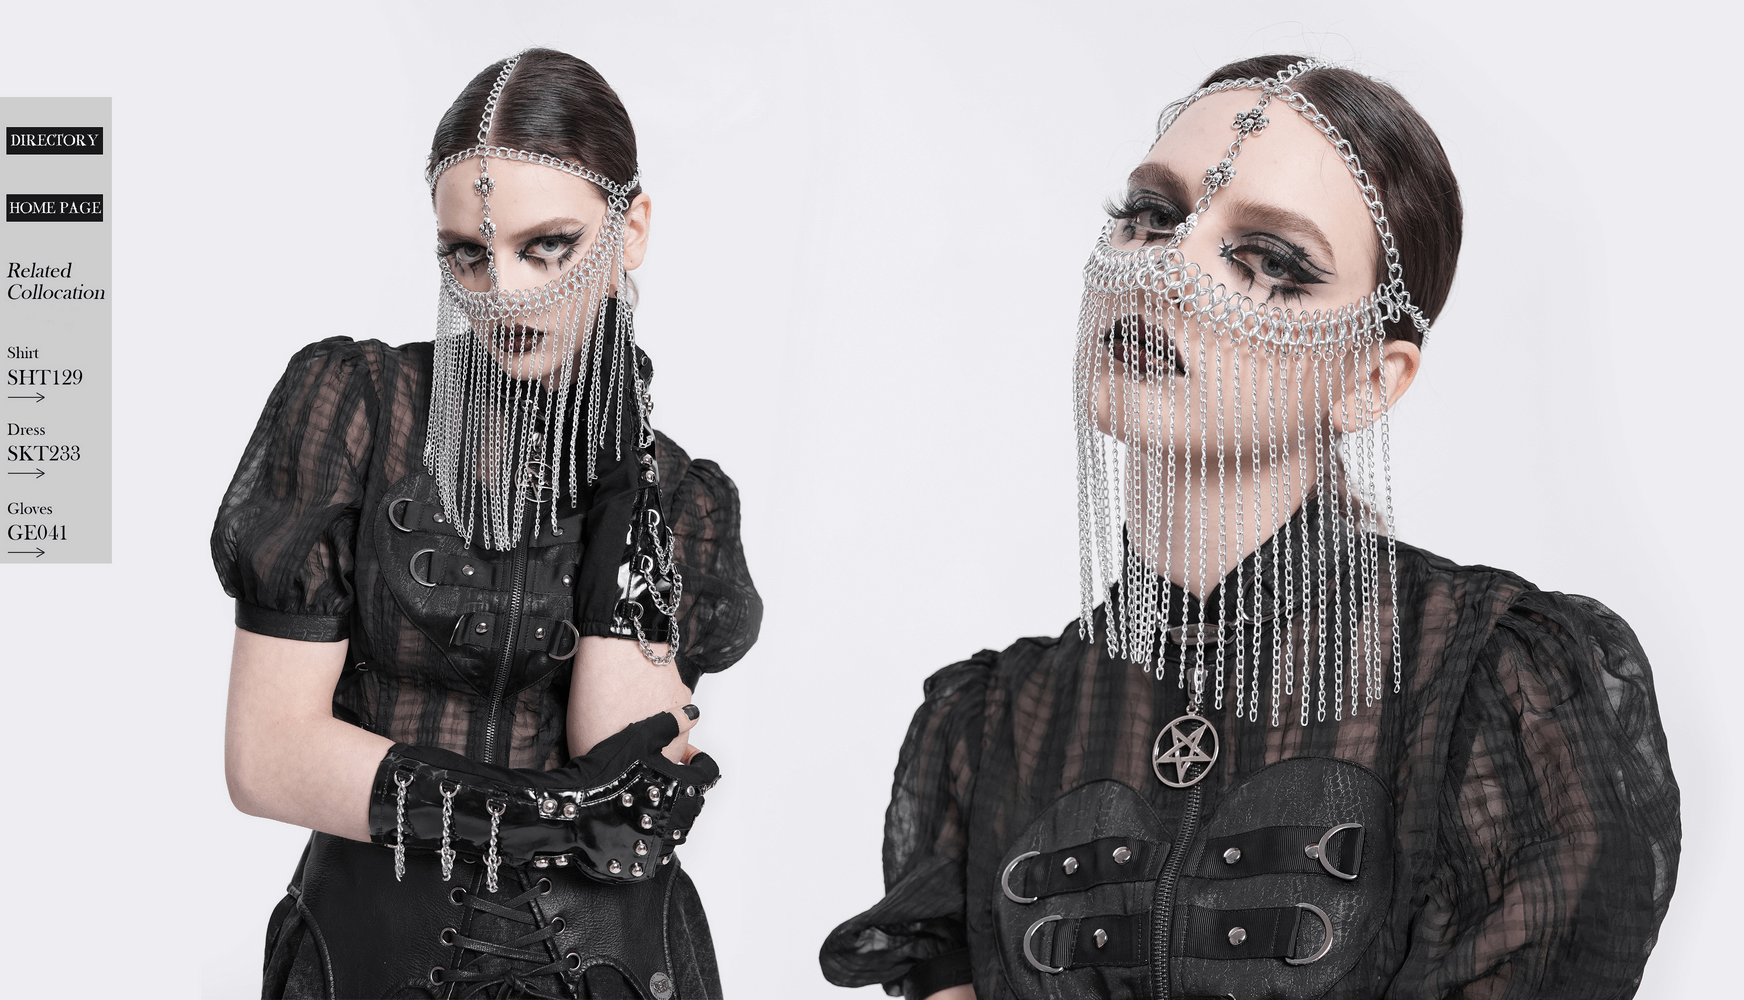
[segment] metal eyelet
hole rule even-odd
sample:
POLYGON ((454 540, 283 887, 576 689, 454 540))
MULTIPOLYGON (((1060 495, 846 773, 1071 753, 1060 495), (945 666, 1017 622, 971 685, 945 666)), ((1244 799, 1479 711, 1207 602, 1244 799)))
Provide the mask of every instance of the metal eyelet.
POLYGON ((1040 897, 1019 897, 1009 886, 1009 878, 1018 864, 1030 858, 1040 856, 1040 851, 1030 851, 1015 858, 1007 865, 1001 877, 1001 886, 1006 897, 1014 902, 1021 904, 1027 904, 1035 902, 1040 897))
POLYGON ((437 985, 442 985, 445 981, 443 977, 445 970, 442 966, 436 966, 431 969, 429 973, 429 979, 432 984, 437 985))
POLYGON ((552 891, 553 883, 547 878, 541 878, 537 884, 540 886, 540 895, 547 895, 552 891))
POLYGON ((439 934, 439 939, 443 945, 453 946, 456 943, 457 931, 454 927, 444 927, 439 934))
POLYGON ((432 588, 437 585, 432 581, 426 579, 418 573, 418 560, 425 555, 431 555, 433 564, 435 551, 432 547, 420 550, 413 554, 408 564, 409 571, 414 581, 427 588, 432 588))
POLYGON ((563 933, 566 928, 566 921, 559 915, 553 917, 552 923, 556 928, 558 933, 563 933))
POLYGON ((457 887, 449 892, 449 900, 454 905, 464 905, 465 901, 464 897, 468 891, 462 887, 457 887))
POLYGON ((1299 902, 1295 904, 1299 908, 1308 910, 1319 918, 1323 924, 1325 935, 1325 939, 1320 948, 1312 955, 1306 958, 1298 959, 1285 956, 1284 961, 1288 964, 1296 966, 1314 963, 1323 958, 1333 948, 1334 936, 1332 924, 1326 912, 1313 904, 1299 902))
POLYGON ((1064 919, 1062 915, 1050 914, 1041 918, 1032 924, 1024 934, 1022 947, 1024 956, 1031 966, 1044 973, 1057 974, 1065 971, 1063 967, 1055 967, 1044 964, 1034 956, 1031 947, 1033 936, 1043 925, 1064 919))
POLYGON ((574 952, 570 952, 564 956, 570 963, 569 971, 578 971, 581 967, 581 960, 580 955, 574 952))

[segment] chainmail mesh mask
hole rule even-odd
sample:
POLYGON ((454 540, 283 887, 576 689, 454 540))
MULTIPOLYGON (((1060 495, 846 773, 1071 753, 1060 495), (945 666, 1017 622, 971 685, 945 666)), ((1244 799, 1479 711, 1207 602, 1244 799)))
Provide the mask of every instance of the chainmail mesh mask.
MULTIPOLYGON (((626 413, 608 402, 629 396, 638 405, 641 428, 648 428, 646 387, 636 365, 631 316, 628 306, 607 307, 616 291, 627 287, 624 263, 625 214, 640 176, 616 182, 586 167, 549 155, 490 144, 490 130, 499 99, 521 57, 507 59, 490 93, 474 145, 436 162, 425 175, 433 195, 443 172, 474 159, 479 172, 471 187, 483 206, 482 236, 490 289, 469 291, 443 260, 429 427, 424 461, 439 483, 445 512, 469 543, 476 537, 490 550, 512 549, 530 500, 550 500, 561 491, 574 501, 582 483, 595 480, 594 459, 610 440, 617 449, 626 413), (532 289, 500 289, 489 200, 495 184, 488 170, 492 158, 535 163, 587 180, 604 192, 608 208, 589 248, 554 280, 532 289)), ((548 506, 554 519, 558 503, 548 506)))
POLYGON ((1106 641, 1111 652, 1166 677, 1171 663, 1196 712, 1208 690, 1217 708, 1233 697, 1239 715, 1257 721, 1265 694, 1273 726, 1293 697, 1299 719, 1338 717, 1378 701, 1389 665, 1397 691, 1400 638, 1390 596, 1396 584, 1384 368, 1379 368, 1388 324, 1404 320, 1427 332, 1429 322, 1412 303, 1379 193, 1336 127, 1289 83, 1324 64, 1304 59, 1271 78, 1218 82, 1165 109, 1158 138, 1197 100, 1222 91, 1256 91, 1256 106, 1234 117, 1227 155, 1204 173, 1202 195, 1165 244, 1122 247, 1111 219, 1086 265, 1075 361, 1083 626, 1093 637, 1095 603, 1108 592, 1106 641), (1247 142, 1263 142, 1268 112, 1296 112, 1325 136, 1348 167, 1372 218, 1388 275, 1369 296, 1331 311, 1284 309, 1239 293, 1184 256, 1179 246, 1235 177, 1238 154, 1247 142), (1197 621, 1170 621, 1167 579, 1198 595, 1223 583, 1217 602, 1198 602, 1197 621), (1342 432, 1330 414, 1348 407, 1342 432), (1245 562, 1223 557, 1259 550, 1245 562))

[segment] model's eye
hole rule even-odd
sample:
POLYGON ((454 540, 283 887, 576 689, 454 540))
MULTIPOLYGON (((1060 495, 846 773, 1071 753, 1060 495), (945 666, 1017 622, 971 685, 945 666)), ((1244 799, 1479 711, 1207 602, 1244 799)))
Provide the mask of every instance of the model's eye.
POLYGON ((1288 300, 1298 298, 1306 294, 1306 286, 1324 283, 1329 273, 1313 262, 1304 248, 1269 233, 1250 233, 1243 237, 1240 246, 1223 241, 1219 248, 1219 256, 1228 263, 1252 285, 1263 279, 1267 287, 1267 302, 1275 297, 1288 300))
POLYGON ((1183 220, 1184 214, 1174 202, 1155 192, 1139 190, 1128 192, 1121 202, 1107 204, 1106 211, 1113 218, 1124 222, 1116 230, 1125 241, 1137 240, 1148 243, 1172 238, 1176 228, 1183 220))
POLYGON ((485 257, 485 252, 483 247, 473 244, 462 244, 449 249, 448 253, 459 263, 469 265, 483 261, 485 257))

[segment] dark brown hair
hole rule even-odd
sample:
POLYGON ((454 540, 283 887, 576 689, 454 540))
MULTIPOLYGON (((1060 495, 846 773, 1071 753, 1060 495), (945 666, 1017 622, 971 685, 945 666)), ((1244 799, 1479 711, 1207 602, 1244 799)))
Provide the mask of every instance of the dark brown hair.
MULTIPOLYGON (((1433 130, 1396 89, 1362 74, 1339 68, 1320 68, 1299 77, 1289 85, 1315 105, 1353 147, 1385 207, 1412 301, 1431 321, 1441 312, 1451 288, 1462 238, 1463 211, 1457 183, 1444 150, 1433 130)), ((1246 78, 1268 78, 1304 57, 1292 55, 1267 55, 1230 63, 1212 72, 1200 86, 1246 78)), ((1389 326, 1388 337, 1421 344, 1421 338, 1407 317, 1389 326)), ((1388 280, 1385 258, 1378 261, 1377 285, 1388 280)))
MULTIPOLYGON (((618 95, 591 65, 571 55, 550 49, 536 48, 525 51, 500 96, 489 136, 491 144, 559 157, 588 168, 620 183, 629 181, 638 167, 634 128, 618 95)), ((490 65, 471 80, 443 116, 434 134, 429 161, 432 166, 450 155, 475 145, 485 105, 506 58, 490 65)), ((640 184, 631 193, 632 198, 641 191, 640 184)))

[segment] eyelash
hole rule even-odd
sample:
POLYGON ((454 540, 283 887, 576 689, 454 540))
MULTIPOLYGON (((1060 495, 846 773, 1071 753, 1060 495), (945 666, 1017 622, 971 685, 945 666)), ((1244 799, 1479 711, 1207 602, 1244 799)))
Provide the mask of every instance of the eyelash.
MULTIPOLYGON (((535 236, 513 253, 521 261, 536 261, 543 267, 549 267, 553 264, 560 268, 574 257, 576 245, 583 235, 581 229, 573 232, 553 233, 535 236), (548 240, 560 242, 565 248, 557 258, 541 257, 527 253, 529 247, 548 240)), ((454 260, 455 265, 475 274, 485 263, 482 246, 469 242, 453 244, 439 243, 436 249, 436 255, 443 260, 454 258, 460 251, 469 247, 479 251, 479 256, 471 261, 454 260)))
POLYGON ((1257 279, 1256 270, 1236 255, 1246 252, 1275 261, 1285 270, 1287 277, 1270 286, 1266 302, 1275 296, 1287 301, 1299 299, 1305 295, 1307 285, 1325 283, 1316 272, 1325 273, 1311 261, 1303 248, 1268 233, 1251 233, 1241 238, 1249 241, 1237 247, 1223 241, 1218 254, 1245 276, 1251 286, 1257 279))
POLYGON ((1112 218, 1124 221, 1124 235, 1129 239, 1137 238, 1140 227, 1138 220, 1147 213, 1158 212, 1167 213, 1173 220, 1166 228, 1145 226, 1146 235, 1143 240, 1148 243, 1158 239, 1172 239, 1175 227, 1185 216, 1179 207, 1168 199, 1151 192, 1143 191, 1131 191, 1123 195, 1119 204, 1112 201, 1105 204, 1105 212, 1112 218))

